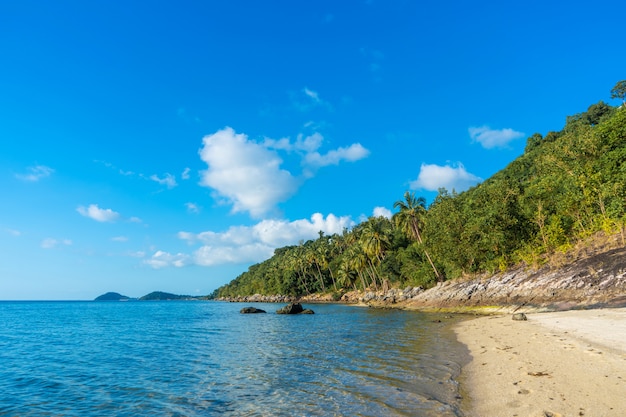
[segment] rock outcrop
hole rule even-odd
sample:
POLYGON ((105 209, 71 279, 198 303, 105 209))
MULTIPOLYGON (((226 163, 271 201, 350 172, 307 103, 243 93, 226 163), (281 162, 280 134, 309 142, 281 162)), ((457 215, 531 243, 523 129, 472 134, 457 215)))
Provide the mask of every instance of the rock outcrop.
POLYGON ((266 313, 266 311, 264 310, 253 307, 245 307, 240 310, 241 315, 242 314, 253 314, 266 313))
POLYGON ((291 303, 286 306, 281 308, 276 311, 276 314, 314 314, 313 310, 308 309, 304 309, 300 303, 291 303))
POLYGON ((520 268, 515 270, 494 275, 448 281, 415 296, 406 305, 415 308, 429 307, 442 308, 492 306, 509 306, 515 308, 531 306, 553 310, 561 310, 581 307, 626 306, 626 248, 621 247, 574 261, 564 266, 558 267, 546 266, 538 270, 520 268))

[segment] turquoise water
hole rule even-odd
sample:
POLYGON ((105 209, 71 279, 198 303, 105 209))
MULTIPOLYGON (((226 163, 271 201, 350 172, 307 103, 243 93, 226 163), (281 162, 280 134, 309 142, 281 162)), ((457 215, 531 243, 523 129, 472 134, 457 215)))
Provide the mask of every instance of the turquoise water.
POLYGON ((412 312, 367 309, 340 305, 304 305, 314 309, 316 314, 291 316, 273 314, 282 304, 248 304, 267 310, 268 314, 239 315, 242 304, 211 302, 0 302, 0 416, 391 416, 460 416, 457 384, 454 380, 460 369, 461 351, 443 324, 433 322, 433 317, 412 312))

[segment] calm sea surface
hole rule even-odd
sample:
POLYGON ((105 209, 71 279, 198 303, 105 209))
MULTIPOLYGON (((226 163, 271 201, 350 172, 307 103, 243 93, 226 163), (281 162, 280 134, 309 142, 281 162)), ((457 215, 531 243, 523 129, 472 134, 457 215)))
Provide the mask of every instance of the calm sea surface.
POLYGON ((379 310, 338 305, 304 305, 315 310, 315 315, 286 316, 273 314, 282 305, 206 302, 0 302, 0 416, 359 416, 460 416, 456 378, 464 355, 444 324, 434 322, 438 317, 413 312, 379 310), (242 315, 238 310, 249 305, 267 310, 268 314, 242 315))

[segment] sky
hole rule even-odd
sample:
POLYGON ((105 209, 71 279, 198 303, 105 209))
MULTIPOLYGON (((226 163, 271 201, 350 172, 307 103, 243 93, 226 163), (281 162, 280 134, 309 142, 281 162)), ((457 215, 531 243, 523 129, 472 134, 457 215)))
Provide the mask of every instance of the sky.
POLYGON ((0 300, 89 300, 111 290, 136 298, 155 290, 205 296, 272 254, 275 248, 316 238, 319 231, 338 234, 373 215, 389 216, 407 189, 431 202, 440 187, 460 192, 485 180, 523 153, 527 136, 562 129, 566 118, 601 100, 617 106, 609 90, 626 76, 623 18, 626 6, 622 1, 429 2, 396 0, 296 1, 291 0, 165 1, 0 0, 0 267, 0 300))

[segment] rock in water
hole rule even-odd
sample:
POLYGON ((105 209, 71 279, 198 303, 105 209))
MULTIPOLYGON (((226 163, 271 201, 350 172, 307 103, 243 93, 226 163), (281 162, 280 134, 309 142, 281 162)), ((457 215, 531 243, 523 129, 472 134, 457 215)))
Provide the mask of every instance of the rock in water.
POLYGON ((527 316, 523 313, 515 313, 514 315, 513 313, 512 319, 516 321, 525 321, 527 320, 527 316))
POLYGON ((258 309, 254 307, 245 307, 239 312, 242 314, 249 314, 266 313, 266 311, 261 309, 258 309))
POLYGON ((291 303, 286 306, 281 308, 276 311, 277 314, 298 314, 303 312, 303 308, 300 303, 291 303))
POLYGON ((314 314, 314 311, 310 309, 305 309, 300 313, 303 314, 314 314))

